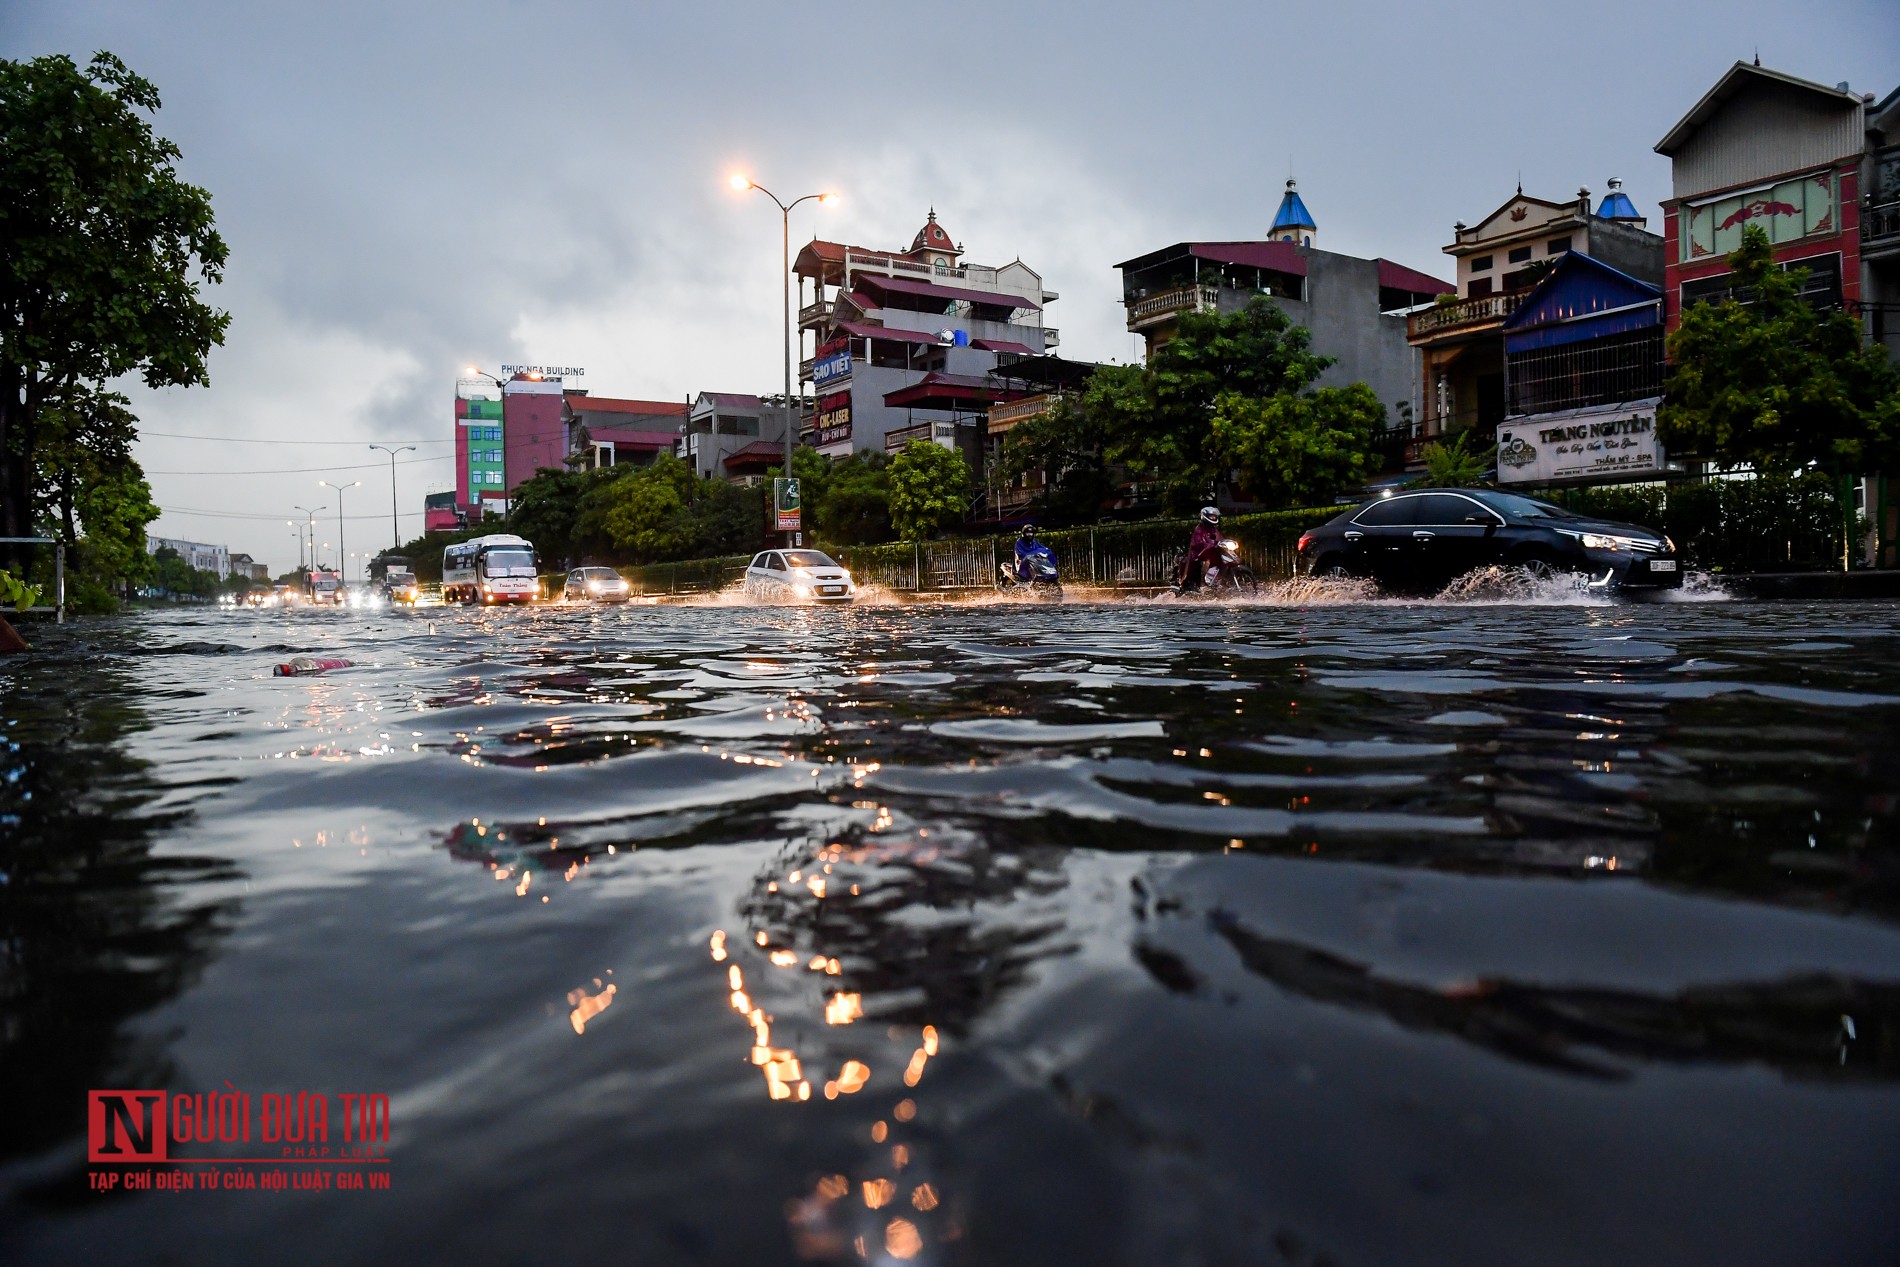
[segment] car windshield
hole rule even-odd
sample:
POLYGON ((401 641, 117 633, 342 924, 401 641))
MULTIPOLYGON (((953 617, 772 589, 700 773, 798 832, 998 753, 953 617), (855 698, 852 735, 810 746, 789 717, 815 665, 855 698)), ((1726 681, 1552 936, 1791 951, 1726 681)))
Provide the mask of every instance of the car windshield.
POLYGON ((788 567, 803 567, 807 568, 828 567, 837 567, 836 563, 824 553, 812 550, 791 550, 783 553, 788 567))
POLYGON ((1499 509, 1523 518, 1571 519, 1578 518, 1575 514, 1560 507, 1517 494, 1486 491, 1475 495, 1499 509))
POLYGON ((520 549, 496 549, 485 552, 482 561, 482 567, 485 574, 492 577, 509 576, 535 576, 534 560, 531 552, 520 549))

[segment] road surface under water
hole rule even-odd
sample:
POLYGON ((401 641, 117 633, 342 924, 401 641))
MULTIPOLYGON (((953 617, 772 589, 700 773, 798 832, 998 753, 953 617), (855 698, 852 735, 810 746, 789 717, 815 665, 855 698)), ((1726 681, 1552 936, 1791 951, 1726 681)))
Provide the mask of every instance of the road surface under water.
POLYGON ((1900 1258, 1900 662, 1900 606, 1554 602, 966 605, 783 609, 722 605, 481 612, 177 612, 40 631, 36 653, 0 664, 0 908, 4 917, 0 1258, 8 1262, 1298 1264, 1875 1262, 1900 1258), (389 1191, 98 1193, 87 1188, 84 1101, 89 1088, 389 1095, 389 1191), (345 656, 355 667, 310 678, 269 675, 290 654, 345 656))

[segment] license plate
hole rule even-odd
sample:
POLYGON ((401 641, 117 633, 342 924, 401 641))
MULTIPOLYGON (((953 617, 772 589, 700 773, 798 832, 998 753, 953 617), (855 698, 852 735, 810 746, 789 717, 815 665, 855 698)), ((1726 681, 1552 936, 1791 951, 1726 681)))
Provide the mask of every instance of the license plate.
POLYGON ((844 586, 832 585, 830 586, 821 586, 818 591, 823 594, 840 594, 844 592, 844 586))
POLYGON ((1652 560, 1649 565, 1651 572, 1657 572, 1672 573, 1677 571, 1677 562, 1673 560, 1652 560))

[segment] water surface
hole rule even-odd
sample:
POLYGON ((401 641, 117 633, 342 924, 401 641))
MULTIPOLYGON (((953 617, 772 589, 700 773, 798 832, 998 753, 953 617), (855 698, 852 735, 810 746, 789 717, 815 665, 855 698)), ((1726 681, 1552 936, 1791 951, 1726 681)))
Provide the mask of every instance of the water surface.
POLYGON ((1131 602, 791 610, 722 606, 479 612, 182 612, 72 625, 0 667, 1 1081, 14 1095, 0 1150, 0 1256, 11 1262, 382 1262, 1506 1263, 1891 1261, 1900 1256, 1900 850, 1900 609, 1892 605, 1353 603, 1233 606, 1131 602), (386 1092, 395 1119, 391 1192, 98 1196, 86 1191, 83 1104, 88 1087, 218 1088, 386 1092), (269 676, 291 654, 343 655, 357 667, 313 678, 269 676))

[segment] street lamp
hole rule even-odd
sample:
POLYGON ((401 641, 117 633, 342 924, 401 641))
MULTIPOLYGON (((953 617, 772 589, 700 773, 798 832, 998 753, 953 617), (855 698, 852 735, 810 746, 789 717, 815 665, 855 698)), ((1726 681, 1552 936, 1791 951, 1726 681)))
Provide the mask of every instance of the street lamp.
POLYGON ((729 179, 733 188, 740 191, 753 190, 766 194, 782 212, 782 264, 784 323, 784 399, 787 410, 784 474, 789 479, 792 475, 792 461, 796 435, 796 421, 791 417, 792 309, 789 262, 789 211, 804 201, 815 200, 826 206, 836 206, 840 199, 836 193, 808 194, 787 203, 761 185, 742 175, 736 174, 729 179))
POLYGON ((391 463, 392 529, 392 552, 399 548, 401 544, 398 524, 396 478, 396 454, 405 451, 414 451, 415 445, 407 445, 392 449, 385 446, 371 444, 370 449, 383 451, 389 454, 391 463))
MULTIPOLYGON (((299 505, 292 508, 306 513, 310 552, 309 569, 314 570, 316 563, 316 545, 314 531, 314 519, 319 509, 306 508, 299 505)), ((300 571, 303 555, 302 542, 300 538, 300 571)))
MULTIPOLYGON (((506 386, 502 378, 481 370, 476 366, 470 365, 465 367, 468 376, 472 378, 486 378, 497 386, 503 407, 502 429, 503 447, 503 497, 505 509, 503 519, 504 526, 511 520, 512 500, 506 481, 506 448, 508 444, 506 429, 506 386)), ((524 376, 532 381, 540 381, 542 377, 540 373, 530 372, 524 376)), ((476 494, 476 506, 481 506, 480 494, 476 494)))
POLYGON ((348 489, 361 486, 362 481, 358 480, 346 485, 335 485, 325 481, 319 481, 320 485, 331 489, 336 493, 338 500, 338 517, 339 535, 338 552, 339 570, 343 572, 342 581, 346 589, 348 584, 347 569, 344 562, 344 534, 343 493, 348 489))

